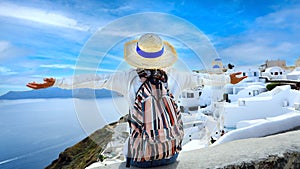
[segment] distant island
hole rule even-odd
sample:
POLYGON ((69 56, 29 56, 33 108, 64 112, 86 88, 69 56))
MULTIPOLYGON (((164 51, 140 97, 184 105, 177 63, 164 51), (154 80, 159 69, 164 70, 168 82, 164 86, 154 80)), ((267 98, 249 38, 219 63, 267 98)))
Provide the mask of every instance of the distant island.
POLYGON ((96 89, 98 90, 84 88, 82 89, 77 89, 71 90, 63 89, 52 87, 52 88, 24 91, 11 91, 5 94, 0 96, 0 100, 4 100, 25 99, 29 99, 50 98, 75 98, 88 99, 101 98, 105 98, 115 96, 122 96, 116 92, 104 89, 96 89))

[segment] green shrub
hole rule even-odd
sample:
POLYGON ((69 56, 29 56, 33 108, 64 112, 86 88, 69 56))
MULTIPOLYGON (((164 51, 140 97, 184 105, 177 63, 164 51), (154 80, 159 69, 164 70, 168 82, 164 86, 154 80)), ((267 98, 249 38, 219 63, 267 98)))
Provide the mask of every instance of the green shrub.
POLYGON ((270 91, 276 87, 276 86, 280 86, 282 84, 278 83, 271 83, 266 86, 266 87, 268 91, 270 91))

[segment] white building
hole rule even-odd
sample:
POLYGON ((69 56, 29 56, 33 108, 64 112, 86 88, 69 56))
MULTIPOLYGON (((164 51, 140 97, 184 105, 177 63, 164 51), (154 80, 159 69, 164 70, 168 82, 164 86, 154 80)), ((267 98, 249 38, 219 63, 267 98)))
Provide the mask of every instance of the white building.
POLYGON ((229 102, 235 102, 240 98, 247 98, 256 96, 262 93, 267 91, 265 84, 261 83, 250 83, 245 84, 235 85, 230 84, 226 86, 226 93, 228 94, 228 98, 229 102))
POLYGON ((241 76, 249 76, 241 82, 235 85, 229 84, 225 86, 225 93, 228 94, 228 98, 230 102, 236 102, 238 98, 245 97, 252 97, 266 91, 265 84, 265 83, 261 81, 260 76, 261 72, 260 71, 257 67, 244 66, 236 68, 235 68, 226 72, 228 74, 236 72, 242 72, 241 76))
POLYGON ((261 73, 263 74, 261 76, 266 78, 270 80, 279 79, 286 79, 286 71, 282 68, 278 66, 272 66, 274 67, 270 67, 265 70, 266 71, 261 73))
POLYGON ((237 102, 229 104, 230 103, 225 103, 224 107, 224 111, 222 115, 221 115, 224 120, 224 124, 223 124, 225 128, 236 128, 236 124, 240 121, 245 120, 264 119, 262 118, 272 117, 284 114, 292 110, 299 109, 300 101, 300 91, 292 90, 289 85, 285 86, 278 86, 271 91, 262 93, 257 96, 249 98, 239 98, 237 102))
POLYGON ((242 67, 233 68, 235 69, 229 70, 228 69, 227 74, 235 72, 242 72, 241 76, 247 76, 249 77, 245 79, 240 83, 253 82, 259 82, 260 80, 259 76, 260 78, 261 71, 257 68, 259 67, 244 66, 240 66, 242 67))
MULTIPOLYGON (((213 86, 205 85, 203 89, 201 85, 196 89, 191 89, 185 90, 182 92, 178 102, 180 106, 181 111, 182 111, 186 112, 190 110, 194 110, 198 108, 198 106, 202 106, 203 107, 207 106, 211 104, 211 102, 215 102, 222 101, 223 99, 223 92, 224 94, 223 86, 213 86)), ((203 73, 201 74, 196 74, 194 75, 198 76, 200 75, 204 77, 206 76, 210 76, 210 78, 214 78, 214 77, 218 78, 218 76, 222 76, 223 72, 223 68, 222 59, 218 57, 213 60, 212 61, 212 67, 208 70, 208 74, 203 73)))
POLYGON ((212 62, 212 70, 210 71, 217 73, 222 73, 223 71, 223 66, 222 59, 218 57, 219 58, 214 59, 212 62))
POLYGON ((199 87, 195 89, 187 89, 183 91, 179 97, 178 102, 178 103, 180 107, 181 112, 188 112, 190 110, 197 110, 199 105, 199 99, 202 93, 202 89, 203 88, 199 87))
POLYGON ((293 71, 287 74, 286 73, 286 78, 289 80, 300 80, 300 67, 296 67, 293 71))

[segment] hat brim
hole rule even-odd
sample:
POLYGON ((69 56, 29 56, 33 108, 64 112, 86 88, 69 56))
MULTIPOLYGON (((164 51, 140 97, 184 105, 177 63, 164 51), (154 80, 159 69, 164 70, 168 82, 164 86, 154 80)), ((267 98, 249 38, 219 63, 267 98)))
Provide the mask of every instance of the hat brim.
POLYGON ((146 58, 139 55, 136 51, 136 47, 138 40, 133 40, 126 43, 125 42, 124 49, 124 58, 126 62, 132 66, 137 68, 152 69, 158 69, 172 66, 177 60, 178 57, 176 51, 173 46, 168 43, 169 42, 164 41, 164 51, 162 55, 156 58, 146 58))

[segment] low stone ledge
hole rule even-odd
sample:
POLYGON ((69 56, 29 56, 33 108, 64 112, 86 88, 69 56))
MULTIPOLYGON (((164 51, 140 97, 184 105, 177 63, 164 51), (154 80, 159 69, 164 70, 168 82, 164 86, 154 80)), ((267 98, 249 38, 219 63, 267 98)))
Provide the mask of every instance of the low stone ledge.
MULTIPOLYGON (((162 169, 172 169, 176 168, 181 169, 202 169, 213 168, 236 169, 271 169, 275 168, 300 169, 300 132, 299 130, 261 138, 254 138, 234 141, 219 145, 192 151, 180 153, 177 162, 171 165, 160 167, 162 169)), ((126 169, 124 161, 123 163, 118 163, 107 166, 99 167, 94 169, 126 169)))

